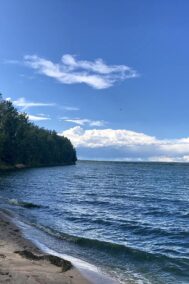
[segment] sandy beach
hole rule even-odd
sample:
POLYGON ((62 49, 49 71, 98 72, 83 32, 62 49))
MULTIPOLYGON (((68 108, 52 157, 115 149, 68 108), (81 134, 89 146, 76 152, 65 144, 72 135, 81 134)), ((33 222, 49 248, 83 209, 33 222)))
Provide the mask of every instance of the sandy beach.
POLYGON ((90 282, 84 278, 76 268, 69 261, 60 259, 60 258, 45 254, 37 248, 28 240, 24 239, 20 231, 16 226, 11 220, 11 218, 4 213, 0 211, 0 283, 7 283, 22 284, 29 283, 27 284, 44 283, 49 284, 53 283, 72 284, 89 284, 90 282))

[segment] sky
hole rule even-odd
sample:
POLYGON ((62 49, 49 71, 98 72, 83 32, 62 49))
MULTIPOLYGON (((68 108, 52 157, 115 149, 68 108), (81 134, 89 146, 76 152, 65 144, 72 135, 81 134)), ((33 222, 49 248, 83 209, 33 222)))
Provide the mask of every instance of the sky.
POLYGON ((30 120, 39 126, 55 130, 61 135, 68 137, 77 149, 78 159, 138 161, 164 161, 189 162, 189 81, 188 77, 189 55, 189 39, 188 35, 189 27, 189 1, 168 0, 164 1, 148 0, 48 0, 0 0, 0 91, 5 99, 12 101, 19 111, 27 113, 30 120))

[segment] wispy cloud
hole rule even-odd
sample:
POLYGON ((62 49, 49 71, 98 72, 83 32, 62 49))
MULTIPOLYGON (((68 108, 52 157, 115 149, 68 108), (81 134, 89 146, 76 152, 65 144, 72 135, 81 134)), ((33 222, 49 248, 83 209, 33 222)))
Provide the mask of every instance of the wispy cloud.
POLYGON ((25 78, 29 80, 32 80, 36 77, 32 75, 33 76, 28 75, 21 73, 23 74, 19 74, 19 75, 21 78, 25 78))
POLYGON ((108 65, 101 59, 96 59, 95 61, 79 60, 73 55, 67 54, 63 55, 60 63, 55 63, 49 60, 40 57, 36 55, 26 55, 24 58, 24 62, 27 66, 32 68, 36 70, 41 74, 51 77, 64 84, 70 84, 83 83, 88 85, 96 89, 103 89, 108 88, 114 85, 118 81, 122 81, 128 79, 137 77, 138 73, 133 69, 125 65, 108 65))
POLYGON ((7 98, 7 100, 11 100, 15 107, 20 107, 22 111, 24 111, 30 108, 35 107, 51 107, 56 105, 55 103, 51 103, 35 102, 31 102, 27 101, 24 97, 22 97, 12 101, 11 98, 7 98))
POLYGON ((6 59, 2 61, 4 62, 2 63, 7 64, 16 64, 17 65, 22 63, 18 60, 12 59, 6 59))
MULTIPOLYGON (((78 154, 82 152, 82 157, 86 152, 91 158, 94 154, 97 159, 99 154, 101 158, 109 159, 113 158, 119 160, 142 160, 153 161, 174 162, 172 161, 181 162, 189 162, 189 138, 175 139, 158 139, 152 136, 137 132, 123 129, 118 130, 110 129, 96 129, 84 130, 81 126, 77 126, 63 132, 61 135, 63 135, 69 138, 78 150, 78 154)), ((89 159, 89 156, 85 157, 89 159)))
POLYGON ((63 106, 62 108, 67 111, 76 111, 81 110, 77 107, 67 106, 63 106))
POLYGON ((28 114, 28 117, 30 121, 38 121, 51 120, 51 118, 46 116, 42 114, 36 115, 32 115, 28 114))
POLYGON ((87 125, 89 126, 100 127, 105 125, 105 121, 101 120, 92 120, 88 119, 74 118, 62 117, 61 119, 65 121, 66 122, 72 123, 82 126, 87 125))

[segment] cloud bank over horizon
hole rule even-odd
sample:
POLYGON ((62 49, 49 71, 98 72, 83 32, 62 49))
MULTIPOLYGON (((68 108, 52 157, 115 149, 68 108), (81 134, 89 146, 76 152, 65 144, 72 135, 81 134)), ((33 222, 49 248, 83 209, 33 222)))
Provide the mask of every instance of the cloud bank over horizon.
POLYGON ((77 126, 64 131, 60 134, 70 139, 77 150, 78 154, 78 158, 83 159, 87 159, 90 157, 91 159, 104 160, 137 161, 150 161, 173 162, 189 162, 189 138, 171 139, 157 139, 156 137, 133 131, 122 129, 115 130, 113 129, 96 129, 84 130, 81 126, 77 126))
POLYGON ((36 55, 28 55, 24 56, 24 64, 29 67, 35 70, 39 73, 55 79, 63 84, 79 84, 83 83, 95 89, 105 89, 113 86, 116 82, 138 77, 138 73, 133 69, 125 65, 108 65, 100 58, 93 61, 81 60, 77 60, 76 56, 70 54, 66 54, 62 56, 60 63, 55 63, 51 61, 36 55))

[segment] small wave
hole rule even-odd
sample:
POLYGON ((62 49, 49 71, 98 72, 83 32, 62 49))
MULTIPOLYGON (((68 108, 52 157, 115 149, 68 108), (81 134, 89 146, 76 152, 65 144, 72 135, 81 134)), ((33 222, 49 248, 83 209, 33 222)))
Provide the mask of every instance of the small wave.
POLYGON ((32 223, 29 224, 32 225, 37 228, 51 235, 68 242, 73 243, 79 246, 102 251, 107 253, 113 256, 121 255, 133 258, 136 261, 155 261, 155 260, 159 262, 176 261, 178 265, 189 265, 189 259, 184 257, 177 258, 167 255, 159 253, 154 253, 145 251, 138 248, 135 248, 121 244, 105 241, 76 236, 57 231, 57 230, 38 224, 32 223))
POLYGON ((131 247, 124 244, 120 244, 101 240, 75 236, 76 235, 67 234, 55 229, 39 224, 27 221, 26 224, 33 226, 46 233, 58 239, 77 246, 81 248, 82 250, 86 251, 90 250, 94 254, 102 253, 104 257, 112 260, 119 259, 120 268, 125 261, 132 263, 137 266, 142 264, 147 267, 153 263, 153 266, 158 269, 162 269, 162 267, 165 267, 165 271, 168 271, 176 275, 181 275, 184 277, 189 277, 188 269, 189 265, 189 259, 186 257, 176 257, 156 252, 152 252, 146 251, 140 248, 131 247))
POLYGON ((84 217, 80 216, 82 217, 72 216, 67 216, 66 219, 67 220, 74 222, 84 222, 92 224, 104 225, 105 226, 114 225, 113 222, 114 221, 105 220, 98 218, 92 220, 91 221, 90 216, 84 217))
POLYGON ((189 218, 189 212, 183 212, 185 213, 181 213, 181 217, 184 218, 189 218))
POLYGON ((9 204, 22 207, 29 208, 39 208, 43 207, 43 206, 32 203, 31 202, 19 201, 16 199, 10 199, 8 202, 9 204))

